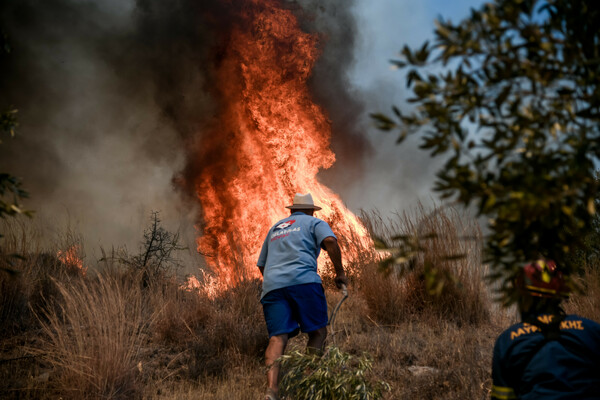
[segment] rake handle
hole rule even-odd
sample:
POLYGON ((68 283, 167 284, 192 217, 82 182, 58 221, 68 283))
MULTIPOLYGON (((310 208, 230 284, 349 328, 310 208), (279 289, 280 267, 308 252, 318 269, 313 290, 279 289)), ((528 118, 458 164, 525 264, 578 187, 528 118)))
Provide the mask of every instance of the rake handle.
POLYGON ((334 309, 329 320, 328 326, 329 325, 333 326, 334 321, 337 313, 342 304, 346 299, 348 297, 348 293, 347 286, 343 283, 341 289, 343 296, 337 304, 334 309))

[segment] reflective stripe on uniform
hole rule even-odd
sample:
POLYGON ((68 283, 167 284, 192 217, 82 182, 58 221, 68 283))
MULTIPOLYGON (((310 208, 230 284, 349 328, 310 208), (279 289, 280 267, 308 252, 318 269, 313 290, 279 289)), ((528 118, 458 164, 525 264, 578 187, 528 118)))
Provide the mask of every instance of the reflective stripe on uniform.
POLYGON ((515 394, 513 389, 509 387, 495 386, 496 385, 492 386, 491 398, 494 399, 506 400, 509 399, 515 399, 517 398, 515 394))

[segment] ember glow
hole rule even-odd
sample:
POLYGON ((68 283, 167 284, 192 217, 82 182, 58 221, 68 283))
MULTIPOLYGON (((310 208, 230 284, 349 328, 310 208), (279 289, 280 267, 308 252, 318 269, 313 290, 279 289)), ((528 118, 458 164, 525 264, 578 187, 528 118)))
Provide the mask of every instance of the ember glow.
POLYGON ((336 158, 330 149, 331 126, 323 110, 313 102, 307 84, 313 66, 319 55, 317 35, 303 32, 293 13, 275 0, 249 0, 240 10, 218 64, 216 75, 220 108, 208 133, 204 132, 197 156, 201 165, 194 186, 203 211, 198 248, 223 286, 233 286, 240 278, 259 276, 256 263, 263 240, 272 223, 290 214, 284 206, 291 204, 294 193, 312 193, 315 202, 323 208, 314 215, 329 222, 340 241, 345 261, 351 261, 371 245, 366 229, 344 205, 339 197, 316 179, 318 171, 332 166, 336 158))
POLYGON ((57 258, 68 268, 73 271, 80 272, 85 277, 88 268, 84 267, 83 261, 80 256, 81 249, 79 245, 75 244, 70 247, 66 250, 57 252, 57 258))

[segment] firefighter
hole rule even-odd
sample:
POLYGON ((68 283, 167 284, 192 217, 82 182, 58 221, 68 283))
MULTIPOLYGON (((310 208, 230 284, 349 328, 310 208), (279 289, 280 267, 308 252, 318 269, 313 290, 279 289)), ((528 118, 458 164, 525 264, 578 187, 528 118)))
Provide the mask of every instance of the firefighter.
POLYGON ((327 252, 334 267, 336 275, 335 282, 339 289, 348 282, 343 268, 341 252, 335 235, 328 224, 324 221, 314 217, 314 212, 322 208, 315 206, 310 193, 295 195, 292 206, 285 207, 291 210, 290 216, 277 222, 269 231, 264 241, 257 264, 263 277, 261 301, 269 335, 269 342, 265 355, 265 361, 268 368, 267 375, 267 390, 264 400, 277 400, 279 366, 277 361, 284 353, 288 340, 298 334, 300 330, 308 334, 307 350, 322 351, 327 333, 327 305, 321 279, 317 272, 317 259, 322 248, 327 252))
POLYGON ((568 297, 569 291, 562 273, 553 261, 539 260, 525 266, 520 272, 515 282, 515 286, 520 292, 518 304, 522 322, 516 324, 507 329, 497 338, 493 352, 492 371, 493 384, 490 398, 499 400, 512 399, 542 399, 546 400, 567 399, 587 400, 600 398, 600 323, 572 314, 566 315, 561 306, 562 300, 568 297))

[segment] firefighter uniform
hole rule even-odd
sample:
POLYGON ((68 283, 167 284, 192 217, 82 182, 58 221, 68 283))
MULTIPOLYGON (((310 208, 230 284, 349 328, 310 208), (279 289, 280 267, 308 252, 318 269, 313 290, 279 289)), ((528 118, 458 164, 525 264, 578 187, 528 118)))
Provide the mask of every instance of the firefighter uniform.
POLYGON ((494 347, 492 369, 493 384, 491 398, 499 400, 512 399, 542 399, 546 400, 571 399, 585 400, 600 399, 600 324, 588 319, 573 315, 568 315, 561 318, 550 315, 540 315, 530 323, 524 322, 515 324, 503 332, 498 338, 494 347), (555 326, 555 334, 549 334, 548 326, 555 326))

